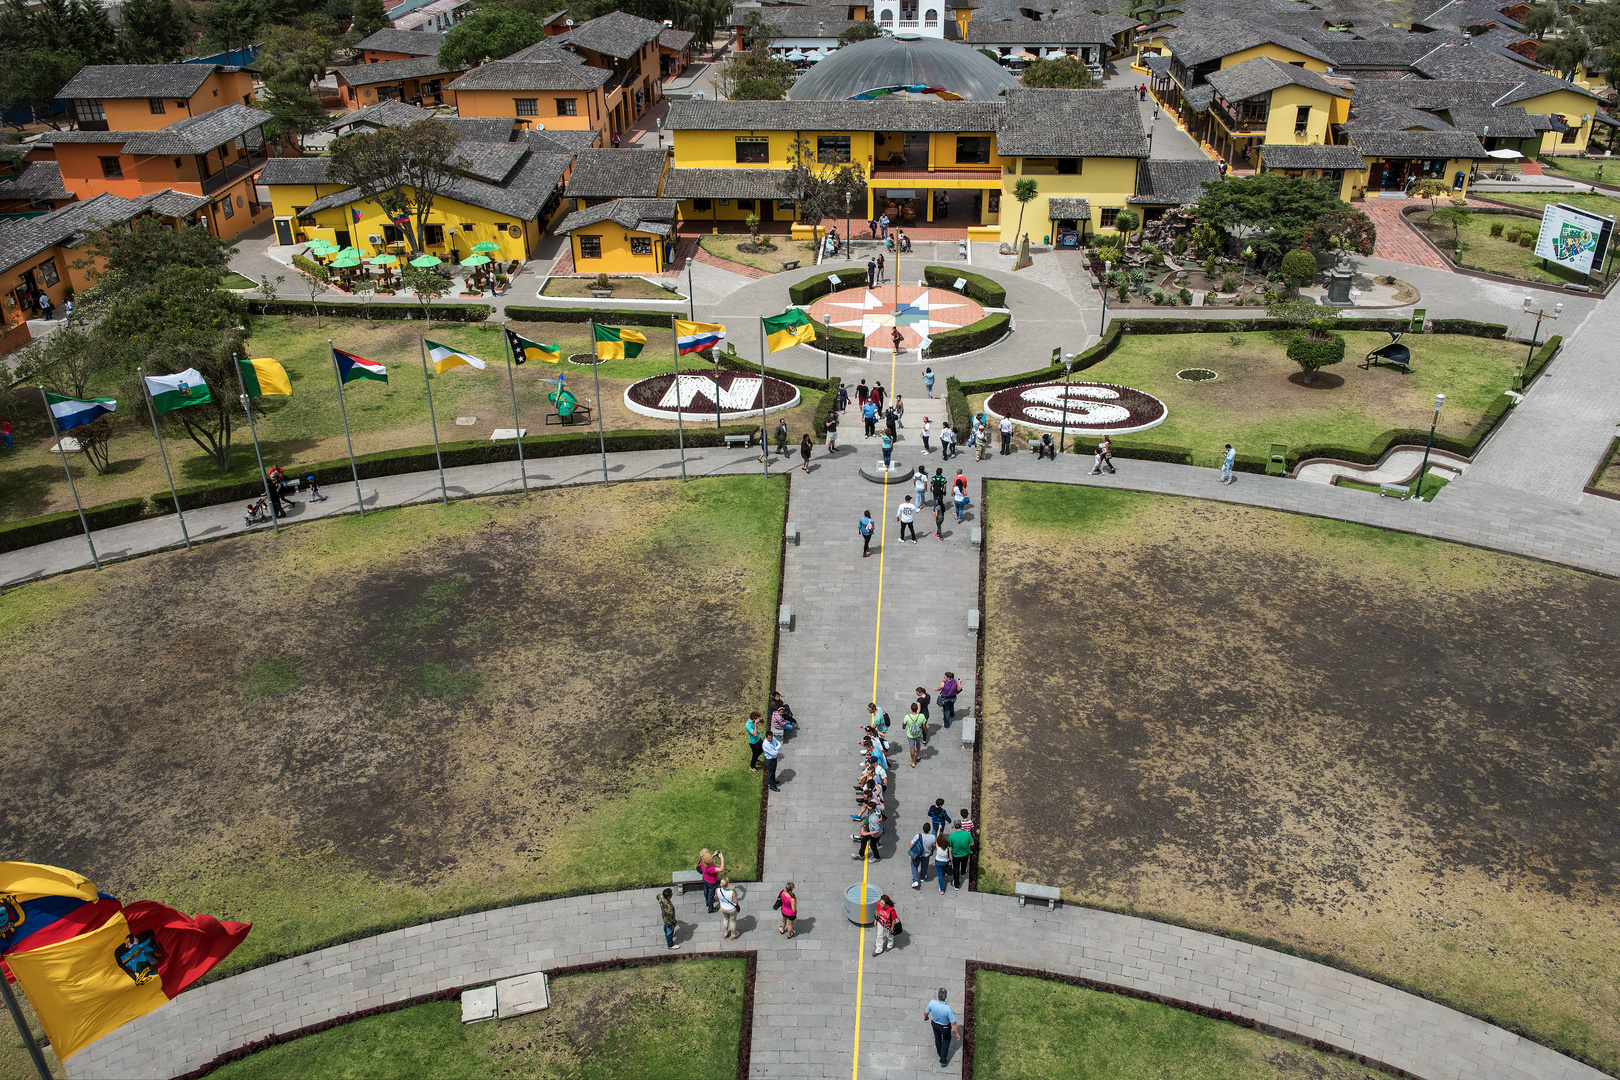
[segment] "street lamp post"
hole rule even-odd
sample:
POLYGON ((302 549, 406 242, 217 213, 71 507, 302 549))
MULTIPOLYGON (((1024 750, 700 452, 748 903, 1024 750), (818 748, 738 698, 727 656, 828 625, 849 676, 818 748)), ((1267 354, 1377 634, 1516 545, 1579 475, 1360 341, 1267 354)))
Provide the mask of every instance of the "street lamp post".
POLYGON ((1525 313, 1536 315, 1536 321, 1525 363, 1516 379, 1516 389, 1524 390, 1524 378, 1528 368, 1528 364, 1533 360, 1539 334, 1540 324, 1543 318, 1555 320, 1560 316, 1564 305, 1560 302, 1555 305, 1553 311, 1549 313, 1543 309, 1532 309, 1532 299, 1526 295, 1523 301, 1523 309, 1525 313))
POLYGON ((844 238, 845 251, 849 258, 854 259, 851 233, 850 235, 852 204, 852 193, 846 190, 845 194, 846 208, 846 232, 844 238))
POLYGON ((1111 261, 1104 261, 1104 272, 1101 284, 1102 288, 1102 320, 1099 330, 1100 334, 1106 332, 1107 311, 1111 270, 1111 261))
POLYGON ((1072 352, 1064 356, 1065 371, 1064 392, 1064 402, 1059 443, 1059 452, 1067 454, 1066 443, 1066 427, 1068 406, 1070 378, 1075 357, 1072 352))
POLYGON ((1421 488, 1441 409, 1445 400, 1445 394, 1437 394, 1435 400, 1435 410, 1423 460, 1417 478, 1413 494, 1421 500, 1421 488))

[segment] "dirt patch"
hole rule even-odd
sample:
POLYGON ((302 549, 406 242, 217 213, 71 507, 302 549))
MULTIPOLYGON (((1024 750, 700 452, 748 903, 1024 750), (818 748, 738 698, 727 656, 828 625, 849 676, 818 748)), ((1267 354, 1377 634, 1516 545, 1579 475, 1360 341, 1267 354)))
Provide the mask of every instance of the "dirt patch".
MULTIPOLYGON (((151 895, 230 906, 210 913, 264 922, 249 944, 286 947, 324 920, 328 928, 538 892, 592 887, 591 874, 647 880, 648 869, 621 866, 633 845, 594 853, 584 876, 571 858, 581 836, 624 801, 687 770, 729 767, 737 711, 761 692, 768 667, 779 524, 780 488, 752 490, 721 484, 638 484, 398 511, 298 528, 273 541, 245 536, 29 587, 7 600, 35 613, 0 621, 0 678, 9 688, 17 745, 5 764, 5 788, 32 793, 6 810, 12 857, 75 868, 127 901, 151 895)), ((670 823, 632 830, 631 841, 670 823)))
POLYGON ((1609 643, 1620 629, 1620 585, 1507 556, 1336 523, 1177 499, 998 484, 990 490, 983 801, 991 879, 1051 881, 1078 899, 1271 938, 1349 962, 1507 1021, 1614 1067, 1620 1060, 1620 833, 1609 810, 1620 797, 1615 748, 1620 690, 1609 643))

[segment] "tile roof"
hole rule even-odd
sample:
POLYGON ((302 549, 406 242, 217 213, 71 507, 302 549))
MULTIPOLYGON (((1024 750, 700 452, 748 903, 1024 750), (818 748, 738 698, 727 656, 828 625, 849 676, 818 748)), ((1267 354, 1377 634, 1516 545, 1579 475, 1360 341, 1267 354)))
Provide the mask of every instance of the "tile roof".
POLYGON ((502 60, 485 64, 459 77, 455 84, 456 90, 533 91, 537 92, 566 91, 586 91, 600 88, 614 73, 600 68, 556 62, 530 62, 502 60))
POLYGON ((671 233, 677 213, 677 202, 672 199, 621 198, 610 202, 571 213, 553 231, 558 234, 570 233, 579 229, 610 221, 623 228, 665 236, 671 233))
POLYGON ((1146 160, 1141 163, 1138 175, 1138 193, 1129 197, 1129 202, 1153 205, 1181 205, 1196 201, 1204 194, 1203 182, 1217 180, 1220 176, 1217 164, 1205 158, 1182 160, 1146 160))
POLYGON ((234 102, 229 105, 181 120, 160 130, 133 134, 125 141, 123 153, 135 155, 203 154, 256 130, 274 118, 269 112, 234 102))
POLYGON ((330 159, 326 157, 276 157, 267 161, 258 176, 257 183, 261 185, 320 184, 327 183, 326 174, 330 159))
POLYGON ((1001 105, 997 133, 997 151, 1006 156, 1144 157, 1148 155, 1147 137, 1135 93, 1126 88, 1066 90, 1020 88, 1008 92, 1006 105, 1001 105))
POLYGON ((1351 117, 1346 123, 1340 125, 1342 130, 1396 131, 1405 130, 1430 130, 1437 131, 1452 130, 1452 125, 1429 112, 1392 101, 1375 99, 1370 101, 1353 102, 1351 117))
POLYGON ((531 149, 525 144, 506 142, 477 142, 464 140, 457 144, 454 151, 456 158, 454 165, 457 170, 470 176, 499 184, 531 149))
POLYGON ((1048 214, 1051 221, 1072 219, 1078 221, 1091 219, 1091 212, 1089 202, 1086 198, 1053 197, 1048 199, 1048 214))
POLYGON ((588 129, 548 129, 540 131, 519 131, 514 134, 514 138, 527 142, 535 148, 554 152, 566 152, 572 156, 582 150, 591 148, 599 137, 599 131, 588 129))
POLYGON ((1311 58, 1328 62, 1328 56, 1315 46, 1292 34, 1259 26, 1223 22, 1203 24, 1177 30, 1166 37, 1165 44, 1184 65, 1192 67, 1264 44, 1274 44, 1311 58))
POLYGON ((1341 170, 1362 169, 1366 167, 1362 153, 1353 146, 1347 146, 1268 144, 1261 148, 1263 165, 1268 169, 1294 169, 1341 170))
POLYGON ((1491 136, 1510 139, 1529 138, 1550 127, 1550 121, 1545 124, 1539 124, 1520 107, 1503 107, 1483 109, 1459 107, 1449 110, 1451 122, 1457 129, 1479 135, 1485 135, 1487 127, 1491 136))
POLYGON ((1207 80, 1223 98, 1230 102, 1238 102, 1270 93, 1285 86, 1296 85, 1337 97, 1350 97, 1348 93, 1330 83, 1320 74, 1266 57, 1256 57, 1240 64, 1209 73, 1207 80))
POLYGON ((662 24, 620 11, 613 11, 578 26, 557 38, 571 47, 585 49, 619 59, 628 59, 637 55, 640 49, 650 41, 656 40, 663 29, 662 24))
POLYGON ((777 199, 785 198, 780 184, 791 172, 783 169, 729 168, 672 168, 667 174, 662 193, 665 198, 677 200, 695 198, 728 199, 732 198, 777 199))
POLYGON ((333 73, 350 86, 363 86, 419 78, 424 78, 466 70, 466 65, 447 67, 441 65, 435 57, 423 57, 369 64, 364 64, 335 68, 333 73))
POLYGON ((170 189, 145 195, 134 201, 153 213, 168 217, 183 218, 208 206, 211 199, 170 189))
POLYGON ((18 167, 18 171, 10 177, 0 177, 0 198, 9 199, 52 200, 71 198, 62 182, 59 163, 52 161, 24 161, 18 167))
POLYGON ((585 65, 585 57, 566 48, 561 44, 558 36, 544 38, 532 45, 518 51, 503 59, 507 62, 535 63, 552 62, 585 65))
POLYGON ((848 19, 848 7, 804 6, 763 7, 758 11, 763 22, 777 30, 780 36, 787 38, 818 38, 835 39, 846 29, 855 24, 854 20, 848 19))
POLYGON ((103 226, 125 222, 145 212, 154 212, 169 216, 183 217, 207 205, 209 200, 172 191, 163 191, 148 194, 132 200, 105 192, 86 200, 75 202, 40 217, 0 222, 0 269, 7 269, 36 256, 53 245, 76 245, 89 233, 103 226))
POLYGON ((399 100, 389 99, 337 117, 322 130, 331 131, 354 125, 378 127, 392 127, 403 126, 436 116, 432 111, 420 108, 399 100))
POLYGON ((659 33, 659 43, 661 47, 673 50, 677 52, 687 47, 695 37, 694 32, 670 28, 666 28, 659 33))
POLYGON ((1212 85, 1206 83, 1187 90, 1183 93, 1183 98, 1190 110, 1196 114, 1201 114, 1208 110, 1213 101, 1215 91, 1212 85))
POLYGON ((81 99, 153 98, 189 98, 203 86, 209 76, 218 71, 236 71, 240 68, 201 64, 121 64, 88 66, 81 69, 57 94, 60 98, 81 99))
POLYGON ((1077 12, 1057 20, 1036 22, 1029 19, 981 22, 976 18, 968 23, 966 40, 972 45, 1050 44, 1106 44, 1111 42, 1114 31, 1110 31, 1101 18, 1087 12, 1077 12))
POLYGON ((515 131, 514 120, 509 117, 459 117, 445 116, 438 118, 455 133, 467 141, 500 143, 511 140, 515 131))
POLYGON ((670 130, 886 131, 936 132, 993 131, 1001 104, 997 102, 902 101, 888 98, 871 101, 704 101, 671 99, 665 127, 670 130))
POLYGON ((1485 47, 1471 41, 1458 44, 1441 45, 1411 64, 1413 69, 1431 79, 1486 80, 1503 81, 1516 84, 1515 88, 1492 104, 1506 104, 1561 90, 1568 90, 1593 99, 1596 95, 1578 86, 1532 68, 1517 53, 1485 47))
POLYGON ((1470 133, 1458 131, 1357 131, 1348 132, 1351 144, 1367 156, 1403 158, 1484 158, 1487 154, 1478 138, 1470 133))
POLYGON ((567 197, 598 198, 652 198, 658 196, 667 156, 664 151, 620 149, 587 149, 579 152, 565 192, 567 197))
MULTIPOLYGON (((521 220, 534 220, 573 160, 570 155, 531 151, 500 184, 465 176, 456 176, 439 197, 487 209, 521 220)), ((322 197, 309 205, 306 214, 365 201, 367 197, 355 188, 347 188, 342 191, 322 197)))
POLYGON ((1394 80, 1358 80, 1351 107, 1357 111, 1367 102, 1387 102, 1427 110, 1443 110, 1456 107, 1487 108, 1517 85, 1516 81, 1506 82, 1484 78, 1466 79, 1431 79, 1409 78, 1394 80))
POLYGON ((417 30, 405 30, 389 27, 378 30, 352 47, 356 50, 366 50, 403 53, 420 57, 436 57, 447 34, 417 30))

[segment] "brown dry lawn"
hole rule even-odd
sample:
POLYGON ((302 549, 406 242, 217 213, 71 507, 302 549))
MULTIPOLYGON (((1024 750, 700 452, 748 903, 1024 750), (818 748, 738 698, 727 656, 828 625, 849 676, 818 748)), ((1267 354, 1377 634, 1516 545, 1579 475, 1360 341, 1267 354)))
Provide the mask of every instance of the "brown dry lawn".
POLYGON ((1075 901, 1249 935, 1330 957, 1527 1030, 1613 1070, 1620 1066, 1620 835, 1615 825, 1620 686, 1611 645, 1620 629, 1620 588, 1612 581, 1500 554, 1328 521, 1191 500, 1000 482, 990 488, 982 800, 987 884, 1008 889, 1015 879, 1056 883, 1075 901))
POLYGON ((704 846, 724 849, 734 875, 752 877, 759 809, 759 781, 747 772, 738 719, 765 692, 775 603, 784 486, 751 477, 590 487, 349 517, 268 536, 234 538, 9 590, 0 611, 0 668, 14 740, 0 775, 6 801, 7 857, 70 867, 127 901, 147 898, 256 924, 232 963, 309 948, 342 935, 525 897, 666 881, 704 846))

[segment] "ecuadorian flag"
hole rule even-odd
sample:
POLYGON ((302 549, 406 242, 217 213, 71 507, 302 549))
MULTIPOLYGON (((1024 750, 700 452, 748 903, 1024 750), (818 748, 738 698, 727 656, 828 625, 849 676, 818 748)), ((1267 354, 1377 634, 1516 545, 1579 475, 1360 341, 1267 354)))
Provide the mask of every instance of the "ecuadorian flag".
POLYGON ((442 373, 456 366, 466 365, 482 371, 486 369, 485 362, 471 355, 431 340, 424 339, 424 344, 436 372, 442 373))
POLYGON ((599 325, 594 326, 595 351, 598 359, 637 358, 647 338, 642 333, 625 328, 599 325))
POLYGON ((332 351, 340 376, 341 382, 345 384, 358 379, 365 379, 388 382, 386 366, 332 347, 332 351))
POLYGON ((801 344, 809 344, 815 341, 815 325, 802 309, 793 308, 778 316, 762 318, 770 353, 801 344))
POLYGON ((726 329, 724 325, 678 320, 674 323, 678 352, 682 355, 698 352, 717 346, 726 336, 726 329))
POLYGON ((291 395, 290 379, 284 367, 272 358, 256 358, 247 360, 237 360, 246 392, 249 397, 260 397, 266 395, 291 395))
POLYGON ((545 345, 530 340, 509 329, 506 332, 511 351, 516 364, 521 365, 530 359, 536 359, 555 364, 561 362, 561 343, 545 345))

